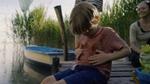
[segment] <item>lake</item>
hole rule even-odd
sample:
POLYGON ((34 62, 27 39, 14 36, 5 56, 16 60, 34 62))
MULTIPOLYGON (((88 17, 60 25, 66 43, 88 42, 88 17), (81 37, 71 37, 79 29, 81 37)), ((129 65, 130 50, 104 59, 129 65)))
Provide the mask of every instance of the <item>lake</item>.
POLYGON ((39 84, 41 80, 42 80, 44 76, 41 74, 32 69, 31 67, 24 62, 24 46, 17 42, 13 41, 13 40, 12 36, 8 35, 7 32, 1 31, 0 32, 0 36, 4 36, 0 38, 0 57, 1 55, 0 64, 0 84, 39 84))

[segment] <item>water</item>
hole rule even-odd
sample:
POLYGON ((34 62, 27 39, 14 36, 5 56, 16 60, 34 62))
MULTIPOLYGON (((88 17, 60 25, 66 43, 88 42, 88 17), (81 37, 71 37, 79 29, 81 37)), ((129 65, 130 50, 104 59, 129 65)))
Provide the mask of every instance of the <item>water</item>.
MULTIPOLYGON (((41 80, 44 76, 42 76, 42 74, 37 73, 34 71, 33 71, 31 67, 26 66, 26 64, 24 62, 24 49, 23 45, 22 45, 17 41, 13 41, 15 40, 12 33, 11 29, 11 25, 7 25, 11 21, 7 22, 9 21, 4 22, 6 21, 2 22, 5 23, 5 26, 2 26, 1 24, 0 33, 0 37, 1 35, 0 40, 0 84, 39 84, 41 80)), ((6 18, 6 20, 10 20, 8 19, 6 18)))
POLYGON ((39 84, 41 79, 39 78, 35 78, 38 77, 42 77, 40 76, 39 75, 39 74, 33 71, 32 68, 31 68, 24 63, 23 52, 23 48, 24 50, 23 46, 18 43, 11 42, 6 39, 0 39, 0 57, 1 55, 0 64, 0 84, 39 84))

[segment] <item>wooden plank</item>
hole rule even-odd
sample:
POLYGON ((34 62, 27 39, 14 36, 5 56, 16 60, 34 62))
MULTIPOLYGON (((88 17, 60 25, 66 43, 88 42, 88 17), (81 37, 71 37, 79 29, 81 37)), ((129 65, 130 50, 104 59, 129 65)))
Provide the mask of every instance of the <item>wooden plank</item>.
POLYGON ((119 68, 120 67, 116 68, 112 68, 112 72, 131 72, 135 69, 129 67, 119 68))
POLYGON ((132 79, 132 77, 123 77, 115 78, 117 77, 113 78, 115 77, 111 78, 110 79, 108 82, 108 84, 135 84, 135 83, 132 79))
POLYGON ((117 64, 126 65, 131 65, 131 63, 129 61, 125 62, 119 62, 121 61, 117 62, 119 61, 114 61, 113 60, 112 65, 119 65, 117 64))
POLYGON ((131 77, 132 72, 111 72, 111 77, 131 77))
MULTIPOLYGON (((116 65, 112 65, 112 72, 116 72, 121 71, 119 72, 127 71, 131 71, 135 69, 130 65, 126 64, 120 65, 122 64, 114 64, 116 65)), ((65 62, 67 61, 62 61, 61 64, 61 68, 60 69, 63 70, 62 68, 70 68, 76 63, 72 61, 69 61, 65 62)))
MULTIPOLYGON (((126 61, 127 62, 123 61, 125 62, 119 61, 113 61, 112 64, 112 68, 111 77, 109 81, 108 80, 108 84, 136 84, 131 80, 131 76, 132 72, 134 69, 131 65, 130 62, 126 61)), ((67 62, 69 63, 66 62, 62 62, 63 66, 62 64, 63 69, 66 69, 70 67, 75 63, 73 62, 67 62)))
POLYGON ((129 67, 134 68, 129 64, 112 64, 112 68, 115 67, 129 67))
POLYGON ((131 71, 135 69, 130 65, 112 65, 112 71, 116 71, 114 70, 118 71, 121 70, 121 71, 125 70, 123 71, 131 71))

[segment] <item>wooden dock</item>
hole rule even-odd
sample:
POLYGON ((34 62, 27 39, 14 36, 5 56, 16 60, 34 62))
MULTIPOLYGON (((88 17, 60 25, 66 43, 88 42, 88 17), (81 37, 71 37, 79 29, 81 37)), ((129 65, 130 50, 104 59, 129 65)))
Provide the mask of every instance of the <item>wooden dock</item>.
POLYGON ((108 84, 135 84, 134 80, 133 82, 132 72, 134 69, 131 65, 129 61, 126 61, 128 60, 124 58, 124 59, 117 60, 112 62, 112 68, 111 77, 109 81, 108 80, 108 84))
MULTIPOLYGON (((122 58, 124 59, 117 60, 112 62, 112 70, 110 80, 109 79, 108 84, 135 84, 134 80, 133 82, 132 72, 134 69, 131 65, 129 61, 128 62, 127 58, 122 58)), ((60 63, 62 64, 60 69, 58 70, 62 71, 68 68, 72 68, 70 67, 75 63, 71 61, 68 62, 64 62, 60 63)))

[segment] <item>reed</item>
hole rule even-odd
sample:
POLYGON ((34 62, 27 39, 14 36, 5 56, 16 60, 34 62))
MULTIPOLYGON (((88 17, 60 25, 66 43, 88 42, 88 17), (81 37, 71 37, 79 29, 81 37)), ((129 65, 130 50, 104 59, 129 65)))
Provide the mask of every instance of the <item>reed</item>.
MULTIPOLYGON (((12 21, 13 26, 13 30, 16 37, 20 39, 20 41, 24 43, 25 44, 31 44, 42 45, 46 46, 57 47, 61 48, 63 44, 61 40, 60 32, 60 28, 58 22, 50 18, 45 18, 45 13, 46 15, 45 9, 42 7, 38 7, 31 11, 29 11, 29 13, 25 15, 19 14, 17 11, 16 15, 12 21)), ((101 14, 101 19, 100 24, 104 26, 109 26, 115 29, 119 34, 122 38, 128 42, 129 36, 129 25, 138 19, 138 16, 135 10, 136 6, 141 0, 120 0, 119 2, 116 0, 115 0, 113 4, 112 8, 108 8, 107 11, 103 11, 101 14)), ((67 35, 68 45, 69 48, 74 48, 74 36, 71 34, 69 24, 69 18, 66 16, 64 21, 65 25, 65 31, 67 35)))
POLYGON ((100 24, 104 25, 105 26, 109 26, 114 28, 119 34, 122 38, 128 42, 129 36, 129 28, 130 24, 137 20, 138 18, 138 16, 135 9, 136 9, 136 5, 141 1, 143 0, 119 0, 121 1, 115 0, 113 4, 112 8, 108 8, 107 11, 104 11, 101 16, 101 20, 100 24))
MULTIPOLYGON (((45 46, 57 47, 61 48, 63 44, 61 38, 60 33, 60 29, 59 25, 57 21, 50 18, 51 17, 45 18, 45 15, 46 13, 43 7, 39 7, 37 8, 36 8, 29 12, 29 13, 25 15, 19 14, 17 11, 16 15, 12 21, 13 27, 14 36, 19 39, 19 41, 25 45, 29 44, 33 44, 45 46)), ((69 30, 69 23, 68 19, 65 19, 65 28, 67 29, 65 29, 67 33, 67 37, 69 41, 72 41, 70 42, 68 43, 71 45, 73 45, 72 40, 73 40, 72 36, 69 30)), ((68 46, 71 47, 73 46, 68 46)))

